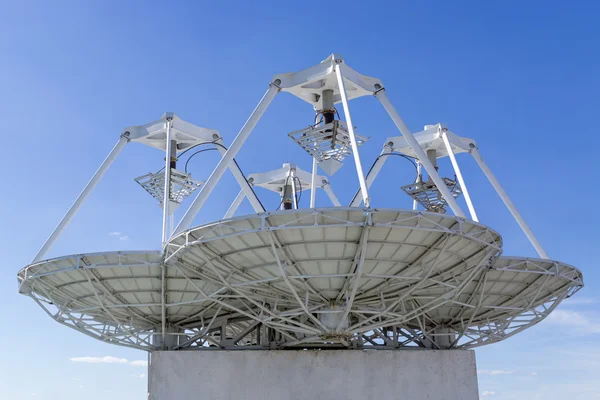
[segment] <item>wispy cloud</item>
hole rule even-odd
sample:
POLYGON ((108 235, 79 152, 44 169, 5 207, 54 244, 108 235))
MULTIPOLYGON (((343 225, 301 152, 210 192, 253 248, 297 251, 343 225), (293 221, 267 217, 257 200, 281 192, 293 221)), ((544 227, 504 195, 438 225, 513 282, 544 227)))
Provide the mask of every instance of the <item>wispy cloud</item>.
POLYGON ((92 364, 107 363, 113 364, 115 363, 124 364, 128 363, 128 360, 124 358, 120 358, 108 356, 100 357, 91 357, 74 357, 70 359, 72 362, 81 363, 94 363, 92 364))
POLYGON ((492 396, 494 396, 496 393, 492 391, 484 391, 483 393, 482 391, 481 397, 484 398, 492 396))
POLYGON ((144 360, 135 360, 129 362, 129 365, 133 366, 146 367, 148 366, 148 361, 144 360))
POLYGON ((512 374, 516 372, 515 370, 509 370, 495 369, 493 370, 478 370, 477 373, 479 375, 501 375, 512 374))
POLYGON ((70 359, 73 362, 79 363, 104 364, 127 364, 131 366, 138 367, 147 367, 149 363, 145 360, 134 360, 130 361, 125 358, 119 358, 110 356, 98 357, 92 357, 88 356, 86 357, 74 357, 70 359))
POLYGON ((115 231, 113 232, 109 232, 109 236, 119 237, 118 238, 118 239, 124 241, 129 239, 129 236, 121 232, 115 231))
POLYGON ((596 320, 582 313, 570 310, 554 310, 547 318, 547 322, 557 325, 563 326, 573 330, 577 333, 582 334, 600 334, 600 323, 596 322, 596 320))
POLYGON ((594 304, 598 303, 597 299, 588 297, 573 297, 575 298, 571 298, 567 299, 561 303, 561 307, 577 306, 582 305, 587 305, 594 304))

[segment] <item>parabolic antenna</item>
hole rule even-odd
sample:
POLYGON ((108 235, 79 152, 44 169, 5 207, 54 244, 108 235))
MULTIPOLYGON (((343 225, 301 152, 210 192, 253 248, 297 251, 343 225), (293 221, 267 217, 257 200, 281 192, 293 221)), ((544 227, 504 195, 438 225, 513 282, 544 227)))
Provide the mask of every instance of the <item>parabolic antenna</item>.
POLYGON ((296 73, 276 75, 258 106, 230 146, 226 147, 217 131, 193 126, 169 112, 157 121, 124 130, 116 146, 34 260, 18 273, 20 292, 33 298, 54 320, 103 341, 144 350, 293 349, 318 348, 355 349, 402 349, 408 347, 435 349, 471 348, 505 339, 543 320, 561 301, 584 286, 580 270, 550 259, 483 159, 475 142, 452 133, 444 124, 429 125, 413 136, 389 101, 381 80, 364 76, 346 66, 341 56, 333 55, 317 65, 296 73), (46 253, 126 143, 132 140, 165 152, 164 168, 136 179, 163 207, 162 247, 153 251, 80 254, 44 260, 46 253), (288 135, 313 159, 311 173, 290 162, 273 171, 245 175, 234 158, 277 92, 290 92, 313 106, 316 113, 310 116, 310 125, 288 135), (539 254, 539 259, 502 256, 502 237, 495 231, 480 222, 455 155, 472 155, 539 254), (382 153, 364 175, 359 150, 368 137, 356 135, 348 100, 367 95, 378 97, 403 136, 385 139, 382 153), (368 191, 390 155, 400 156, 415 164, 417 175, 414 182, 399 182, 406 204, 393 209, 374 208, 368 191), (222 219, 194 228, 194 219, 227 169, 231 171, 241 189, 222 219), (342 206, 327 178, 318 174, 319 167, 332 176, 350 157, 354 160, 359 188, 348 206, 342 206), (211 174, 192 178, 189 170, 177 171, 177 162, 202 152, 191 150, 201 146, 213 147, 223 155, 211 174), (255 190, 263 195, 280 196, 281 202, 275 210, 266 211, 255 190), (455 176, 443 177, 436 161, 449 156, 455 176), (187 196, 193 198, 181 220, 174 226, 173 207, 185 204, 187 196), (322 208, 316 206, 316 189, 323 189, 333 207, 322 208), (234 216, 244 199, 248 199, 255 213, 243 216, 234 216), (341 102, 346 120, 341 122, 335 105, 341 102), (459 203, 463 198, 470 212, 468 217, 459 203), (301 199, 301 193, 310 190, 310 199, 301 199))

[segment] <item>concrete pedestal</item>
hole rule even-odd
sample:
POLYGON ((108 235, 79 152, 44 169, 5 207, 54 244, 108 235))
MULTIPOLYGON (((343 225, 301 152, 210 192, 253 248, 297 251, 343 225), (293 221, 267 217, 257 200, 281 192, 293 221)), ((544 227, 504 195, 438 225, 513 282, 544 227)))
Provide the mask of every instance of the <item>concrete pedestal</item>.
POLYGON ((149 400, 286 400, 290 399, 315 400, 364 400, 377 398, 383 400, 395 399, 410 400, 478 400, 478 391, 475 356, 473 351, 452 350, 448 351, 426 350, 383 351, 320 351, 160 351, 152 353, 149 369, 149 400))

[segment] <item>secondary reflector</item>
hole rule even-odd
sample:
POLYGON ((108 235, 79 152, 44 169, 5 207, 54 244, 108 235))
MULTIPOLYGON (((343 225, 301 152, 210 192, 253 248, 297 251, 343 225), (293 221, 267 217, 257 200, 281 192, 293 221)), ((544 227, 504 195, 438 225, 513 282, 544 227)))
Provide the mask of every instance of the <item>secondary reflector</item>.
MULTIPOLYGON (((203 182, 191 179, 191 174, 171 168, 171 187, 170 198, 172 205, 177 206, 204 183, 203 182)), ((164 172, 159 172, 155 173, 151 173, 135 178, 136 182, 162 205, 165 186, 165 176, 164 172)))
MULTIPOLYGON (((324 125, 314 126, 310 126, 304 129, 289 133, 288 136, 291 138, 316 160, 323 171, 331 176, 341 167, 344 159, 352 154, 352 150, 347 126, 345 121, 335 120, 332 122, 324 125)), ((357 143, 359 147, 369 139, 362 136, 356 135, 357 143)))

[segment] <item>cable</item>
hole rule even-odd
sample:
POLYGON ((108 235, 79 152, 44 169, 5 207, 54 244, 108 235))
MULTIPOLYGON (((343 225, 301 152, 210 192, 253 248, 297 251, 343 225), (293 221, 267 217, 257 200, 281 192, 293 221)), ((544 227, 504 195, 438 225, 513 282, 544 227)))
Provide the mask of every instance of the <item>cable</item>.
MULTIPOLYGON (((392 155, 399 156, 411 162, 415 168, 415 172, 416 176, 415 181, 419 178, 418 169, 416 162, 414 161, 416 158, 404 154, 393 152, 389 152, 391 153, 380 154, 375 160, 371 166, 366 176, 368 177, 377 162, 380 158, 392 155)), ((360 192, 360 187, 355 194, 352 199, 353 202, 360 192)))
POLYGON ((190 161, 194 156, 200 153, 208 151, 214 151, 219 149, 213 148, 209 148, 207 149, 202 149, 197 151, 190 156, 186 161, 184 168, 185 173, 189 172, 188 171, 187 168, 190 161))
MULTIPOLYGON (((267 210, 266 209, 263 204, 256 194, 252 186, 248 181, 247 177, 245 175, 237 162, 235 158, 232 160, 242 175, 242 176, 247 183, 255 197, 257 199, 263 210, 267 210)), ((212 144, 218 146, 227 151, 227 147, 219 143, 216 140, 212 142, 207 142, 196 144, 185 150, 179 155, 179 159, 181 157, 189 151, 199 146, 212 144)), ((185 171, 187 174, 187 166, 191 158, 195 155, 203 151, 216 150, 215 148, 211 149, 207 149, 198 151, 194 153, 190 156, 186 162, 185 167, 185 171)), ((157 173, 165 169, 163 166, 157 173)))
MULTIPOLYGON (((296 190, 296 204, 299 209, 299 205, 302 195, 302 184, 299 178, 295 176, 294 179, 298 181, 299 190, 300 191, 296 190)), ((295 182, 294 185, 295 187, 295 182)))

